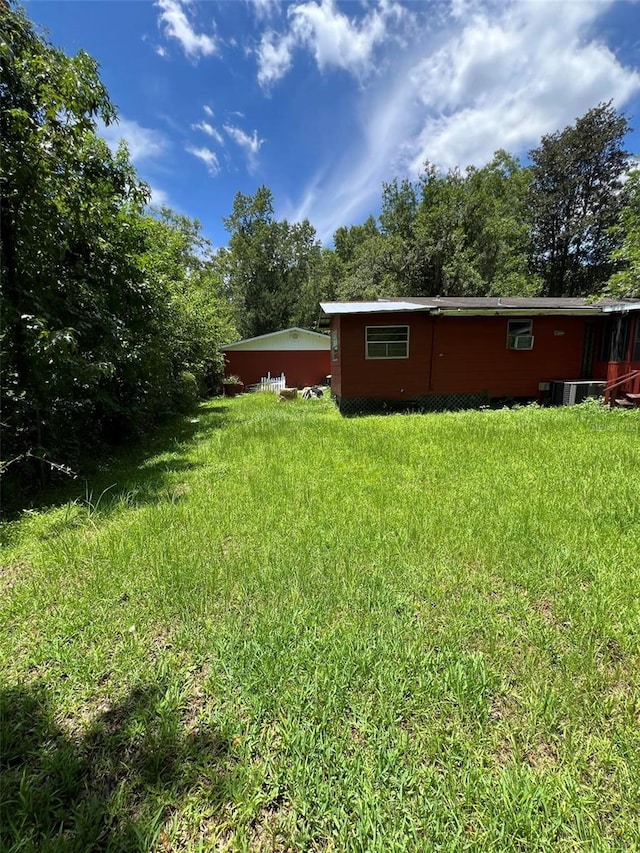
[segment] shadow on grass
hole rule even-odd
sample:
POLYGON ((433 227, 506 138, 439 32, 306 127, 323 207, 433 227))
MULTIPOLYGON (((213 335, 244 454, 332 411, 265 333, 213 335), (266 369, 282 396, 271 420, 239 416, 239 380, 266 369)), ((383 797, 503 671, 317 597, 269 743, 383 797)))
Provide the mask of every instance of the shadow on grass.
POLYGON ((98 715, 82 735, 74 738, 56 722, 51 700, 44 686, 11 688, 0 692, 0 849, 9 853, 28 851, 48 853, 82 853, 89 851, 148 851, 159 843, 170 850, 170 845, 162 827, 167 818, 178 813, 188 794, 197 792, 200 802, 206 802, 206 818, 212 819, 226 800, 224 780, 231 760, 228 743, 215 731, 187 727, 176 707, 168 709, 161 686, 135 687, 123 701, 98 715))
POLYGON ((173 474, 194 469, 196 465, 187 458, 190 449, 198 438, 213 430, 224 428, 231 419, 229 403, 222 400, 214 405, 204 403, 189 414, 172 416, 152 429, 146 437, 112 449, 98 460, 87 461, 81 477, 71 480, 58 473, 58 481, 38 495, 34 496, 26 507, 19 493, 12 493, 10 481, 3 485, 2 521, 16 520, 25 509, 38 511, 51 508, 75 501, 102 515, 125 501, 135 505, 171 499, 171 495, 166 492, 173 474), (165 458, 151 462, 157 455, 165 458))

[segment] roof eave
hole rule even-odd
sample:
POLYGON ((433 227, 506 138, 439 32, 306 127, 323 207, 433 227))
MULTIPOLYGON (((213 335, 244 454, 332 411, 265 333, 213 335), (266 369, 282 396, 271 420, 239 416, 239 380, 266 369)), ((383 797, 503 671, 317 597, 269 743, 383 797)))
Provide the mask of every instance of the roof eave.
POLYGON ((601 310, 605 313, 617 313, 640 310, 640 302, 621 302, 615 304, 603 306, 601 310))
POLYGON ((479 309, 442 309, 432 312, 444 316, 546 316, 596 316, 602 313, 602 308, 595 307, 573 308, 501 308, 479 309))
POLYGON ((358 315, 389 313, 420 312, 429 312, 434 310, 433 306, 419 304, 407 302, 372 302, 353 303, 345 302, 341 303, 331 302, 321 302, 320 307, 327 316, 358 315))
POLYGON ((299 327, 289 327, 289 328, 277 331, 232 342, 232 343, 221 346, 220 349, 223 351, 234 348, 247 343, 277 336, 289 332, 301 332, 305 334, 310 335, 324 339, 327 339, 327 335, 319 332, 317 332, 299 327))

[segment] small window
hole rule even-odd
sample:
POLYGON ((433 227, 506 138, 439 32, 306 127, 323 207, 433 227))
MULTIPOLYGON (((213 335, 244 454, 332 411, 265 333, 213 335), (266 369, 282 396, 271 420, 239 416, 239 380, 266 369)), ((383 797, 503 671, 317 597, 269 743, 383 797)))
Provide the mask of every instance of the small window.
POLYGON ((508 320, 507 335, 507 348, 515 350, 533 350, 534 338, 532 334, 532 320, 517 320, 508 320))
POLYGON ((366 359, 393 359, 408 358, 409 326, 367 326, 366 331, 366 359))
POLYGON ((338 361, 339 353, 339 337, 337 328, 336 329, 331 330, 331 345, 332 361, 338 361))

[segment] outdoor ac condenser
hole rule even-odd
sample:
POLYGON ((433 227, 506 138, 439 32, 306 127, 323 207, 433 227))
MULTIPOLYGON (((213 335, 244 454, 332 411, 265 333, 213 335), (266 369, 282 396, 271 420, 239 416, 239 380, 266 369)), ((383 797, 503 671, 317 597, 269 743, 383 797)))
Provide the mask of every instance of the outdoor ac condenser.
POLYGON ((550 396, 552 405, 573 405, 578 403, 589 397, 597 397, 602 396, 605 383, 603 381, 583 380, 576 381, 555 381, 551 382, 551 392, 550 396))

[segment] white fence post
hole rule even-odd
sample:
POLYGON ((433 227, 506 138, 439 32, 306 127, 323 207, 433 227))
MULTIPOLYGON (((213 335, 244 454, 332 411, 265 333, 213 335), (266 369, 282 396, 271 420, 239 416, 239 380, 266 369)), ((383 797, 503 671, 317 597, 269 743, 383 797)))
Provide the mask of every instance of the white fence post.
POLYGON ((269 392, 279 393, 282 389, 286 387, 286 378, 284 372, 278 378, 271 378, 270 370, 265 377, 262 377, 258 385, 253 387, 255 390, 269 392))

